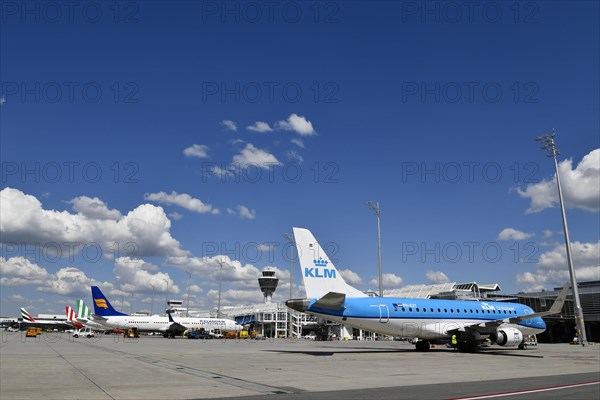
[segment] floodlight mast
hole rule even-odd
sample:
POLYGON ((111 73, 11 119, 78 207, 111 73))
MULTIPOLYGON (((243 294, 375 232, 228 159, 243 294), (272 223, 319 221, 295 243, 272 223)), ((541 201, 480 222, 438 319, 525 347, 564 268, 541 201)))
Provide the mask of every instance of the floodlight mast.
POLYGON ((560 153, 556 147, 554 139, 555 133, 554 128, 550 135, 546 134, 538 137, 535 140, 542 143, 541 149, 548 151, 548 157, 553 157, 556 175, 556 179, 562 218, 565 241, 566 252, 569 270, 572 291, 573 291, 574 310, 578 341, 583 347, 587 341, 584 319, 578 289, 576 275, 573 263, 571 246, 568 228, 566 215, 561 187, 557 157, 560 153))
MULTIPOLYGON (((293 248, 295 244, 294 238, 289 233, 284 233, 283 236, 290 244, 289 258, 290 266, 290 288, 289 299, 293 299, 293 271, 292 254, 293 248)), ((290 311, 289 336, 291 338, 293 338, 293 334, 292 315, 290 311)))
POLYGON ((378 202, 367 201, 367 206, 374 212, 377 217, 378 244, 378 249, 379 271, 379 297, 383 297, 383 291, 382 270, 382 266, 381 245, 380 224, 380 220, 381 210, 378 202))
POLYGON ((218 295, 217 314, 217 318, 220 318, 221 308, 221 302, 222 282, 222 274, 223 262, 219 260, 214 260, 220 265, 219 276, 219 282, 218 295))
POLYGON ((185 271, 188 276, 188 282, 187 299, 186 312, 186 316, 189 317, 189 310, 190 296, 191 280, 192 276, 192 272, 190 271, 185 271))

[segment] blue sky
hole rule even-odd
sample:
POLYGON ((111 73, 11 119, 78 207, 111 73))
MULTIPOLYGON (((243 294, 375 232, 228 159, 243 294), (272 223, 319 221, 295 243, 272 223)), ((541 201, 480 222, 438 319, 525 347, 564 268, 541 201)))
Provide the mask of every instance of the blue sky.
POLYGON ((149 310, 154 291, 154 312, 161 310, 169 282, 169 297, 186 299, 187 271, 192 271, 192 307, 208 309, 216 303, 218 259, 225 260, 224 304, 248 304, 262 301, 255 279, 264 266, 276 267, 281 280, 276 300, 287 298, 289 270, 283 233, 295 226, 309 227, 321 242, 329 242, 338 268, 360 289, 374 289, 377 264, 376 219, 364 204, 368 199, 381 203, 382 246, 386 288, 445 281, 498 282, 505 292, 556 287, 566 280, 561 218, 556 204, 553 166, 533 139, 556 128, 576 266, 583 279, 599 279, 599 150, 599 5, 594 2, 321 2, 285 2, 274 6, 267 2, 83 2, 74 9, 66 3, 31 2, 2 2, 0 33, 2 205, 1 315, 13 315, 22 304, 37 312, 58 312, 81 296, 89 302, 89 283, 98 283, 127 310, 149 310))

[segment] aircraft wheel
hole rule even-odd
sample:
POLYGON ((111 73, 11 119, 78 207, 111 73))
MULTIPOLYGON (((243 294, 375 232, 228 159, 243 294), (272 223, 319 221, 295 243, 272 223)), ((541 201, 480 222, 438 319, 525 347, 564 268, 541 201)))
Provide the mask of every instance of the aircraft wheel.
POLYGON ((468 342, 462 342, 458 343, 458 349, 460 352, 471 353, 475 352, 475 344, 468 342))
POLYGON ((431 350, 430 349, 430 343, 426 340, 418 340, 416 344, 416 350, 422 352, 431 350))

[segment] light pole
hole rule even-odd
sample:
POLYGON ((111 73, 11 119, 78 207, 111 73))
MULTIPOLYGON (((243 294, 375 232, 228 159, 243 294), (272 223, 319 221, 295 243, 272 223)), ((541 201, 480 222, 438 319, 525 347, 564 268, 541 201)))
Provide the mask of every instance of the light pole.
POLYGON ((383 298, 383 292, 382 269, 382 264, 381 245, 380 224, 380 220, 381 210, 378 202, 369 201, 365 204, 374 212, 377 217, 378 244, 378 248, 379 270, 379 296, 383 298))
POLYGON ((165 296, 167 310, 169 307, 168 300, 169 284, 169 280, 166 278, 162 278, 166 283, 166 294, 165 296))
POLYGON ((577 284, 576 274, 573 264, 571 247, 569 235, 566 215, 561 187, 557 159, 557 155, 560 153, 556 147, 554 139, 555 133, 553 128, 552 135, 542 135, 534 140, 543 143, 542 149, 548 151, 548 157, 552 157, 554 162, 559 200, 562 216, 563 227, 565 239, 565 244, 571 284, 575 309, 574 312, 578 339, 582 346, 585 346, 587 339, 582 308, 580 302, 579 292, 577 284))
POLYGON ((153 307, 154 301, 155 289, 155 285, 152 283, 150 283, 150 285, 152 288, 151 308, 150 316, 151 315, 153 315, 153 307))
POLYGON ((218 297, 217 314, 217 318, 220 318, 221 299, 222 283, 222 271, 223 265, 222 261, 218 260, 216 260, 219 264, 220 265, 219 276, 219 280, 218 297))
POLYGON ((189 279, 188 283, 187 300, 186 312, 186 316, 189 317, 189 310, 190 294, 191 280, 192 274, 190 271, 186 271, 186 272, 188 275, 189 279))
POLYGON ((292 299, 293 297, 293 270, 292 255, 293 247, 295 244, 295 242, 291 235, 287 234, 289 233, 284 233, 283 236, 290 244, 289 260, 290 268, 290 291, 289 298, 292 299))
MULTIPOLYGON (((292 253, 295 242, 291 235, 284 233, 283 236, 290 244, 289 260, 290 266, 290 291, 289 298, 292 299, 293 297, 293 272, 292 253)), ((288 309, 289 320, 289 337, 293 339, 293 311, 290 309, 288 309)))

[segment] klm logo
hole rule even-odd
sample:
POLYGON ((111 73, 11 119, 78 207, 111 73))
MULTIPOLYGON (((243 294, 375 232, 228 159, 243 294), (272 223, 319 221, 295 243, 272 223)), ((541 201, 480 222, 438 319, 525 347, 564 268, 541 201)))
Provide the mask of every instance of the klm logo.
POLYGON ((318 260, 313 260, 314 265, 317 267, 327 267, 328 263, 329 262, 321 257, 320 256, 318 260))
POLYGON ((308 268, 308 267, 304 269, 304 276, 314 278, 337 278, 336 270, 326 268, 329 262, 321 257, 318 259, 313 260, 315 267, 308 268))

